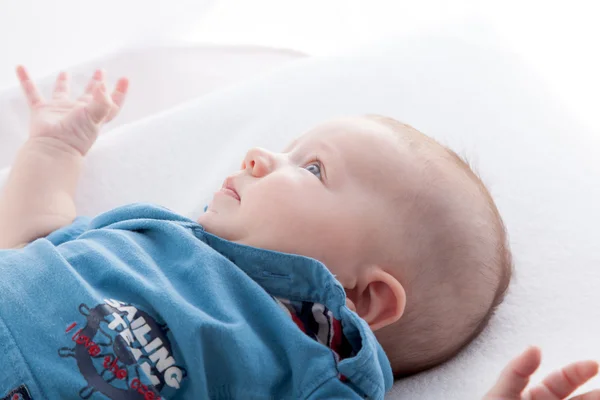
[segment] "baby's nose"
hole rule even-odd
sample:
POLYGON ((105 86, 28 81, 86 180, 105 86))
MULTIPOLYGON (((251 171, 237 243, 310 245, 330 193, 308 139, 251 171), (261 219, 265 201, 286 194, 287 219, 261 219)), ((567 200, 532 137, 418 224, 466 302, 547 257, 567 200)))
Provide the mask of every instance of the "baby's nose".
POLYGON ((247 152, 246 156, 243 160, 241 168, 245 170, 249 170, 252 175, 256 177, 261 177, 267 175, 272 171, 274 164, 274 155, 270 152, 264 149, 257 147, 251 149, 247 152))

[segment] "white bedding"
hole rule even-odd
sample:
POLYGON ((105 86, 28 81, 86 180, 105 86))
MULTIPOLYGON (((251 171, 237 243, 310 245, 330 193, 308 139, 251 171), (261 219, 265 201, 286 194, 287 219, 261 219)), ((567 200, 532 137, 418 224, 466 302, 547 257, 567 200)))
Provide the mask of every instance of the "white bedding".
MULTIPOLYGON (((80 213, 92 215, 128 202, 154 201, 194 218, 225 176, 238 167, 245 150, 256 145, 278 150, 292 138, 319 121, 341 114, 381 113, 403 120, 467 156, 493 193, 509 230, 517 272, 505 302, 487 329, 467 350, 454 360, 434 370, 397 383, 388 399, 476 399, 490 386, 504 364, 529 344, 539 344, 544 352, 543 366, 536 378, 565 363, 582 358, 600 358, 600 311, 598 229, 600 221, 600 163, 595 155, 600 141, 563 111, 528 70, 513 55, 491 47, 478 47, 459 41, 437 37, 418 37, 389 41, 370 48, 368 57, 362 52, 331 58, 302 59, 259 79, 211 93, 186 104, 105 133, 89 155, 77 197, 80 213)), ((4 180, 7 170, 0 173, 0 184, 4 180)), ((590 386, 600 386, 597 380, 590 386)))

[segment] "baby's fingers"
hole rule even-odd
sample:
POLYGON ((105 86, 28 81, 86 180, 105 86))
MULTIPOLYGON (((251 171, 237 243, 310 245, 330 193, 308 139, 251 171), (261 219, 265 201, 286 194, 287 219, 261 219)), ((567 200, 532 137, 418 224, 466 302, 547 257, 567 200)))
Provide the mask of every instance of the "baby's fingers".
POLYGON ((104 121, 108 115, 111 109, 111 102, 106 93, 106 89, 104 84, 100 82, 92 91, 92 100, 85 108, 89 117, 94 124, 98 124, 104 121))
POLYGON ((30 107, 35 107, 43 102, 43 99, 37 88, 35 84, 30 78, 26 70, 23 66, 19 65, 16 69, 16 73, 21 85, 28 103, 30 107))
POLYGON ((88 84, 85 89, 84 93, 80 96, 79 100, 87 102, 91 100, 95 87, 104 82, 105 76, 105 71, 101 69, 97 69, 94 73, 88 84))
POLYGON ((594 361, 580 361, 571 364, 558 371, 553 372, 544 379, 541 384, 531 389, 525 399, 538 400, 560 400, 564 399, 582 385, 598 373, 598 363, 594 361))
POLYGON ((120 78, 117 83, 114 91, 113 92, 111 97, 113 104, 112 108, 109 114, 106 118, 106 122, 108 122, 114 118, 118 114, 122 107, 124 103, 126 96, 128 90, 129 82, 127 78, 120 78))
POLYGON ((69 94, 69 78, 68 73, 63 71, 58 76, 55 84, 55 88, 53 94, 53 99, 64 99, 68 98, 69 94))
POLYGON ((582 394, 572 398, 569 400, 600 400, 600 390, 593 390, 593 391, 582 394))
POLYGON ((112 99, 117 107, 121 108, 126 96, 129 86, 129 82, 127 78, 120 78, 117 83, 115 89, 112 94, 112 99))
POLYGON ((484 398, 485 400, 499 399, 506 400, 521 399, 522 394, 529 382, 530 377, 540 365, 541 359, 541 353, 538 347, 529 347, 526 351, 511 361, 504 369, 495 385, 484 398))

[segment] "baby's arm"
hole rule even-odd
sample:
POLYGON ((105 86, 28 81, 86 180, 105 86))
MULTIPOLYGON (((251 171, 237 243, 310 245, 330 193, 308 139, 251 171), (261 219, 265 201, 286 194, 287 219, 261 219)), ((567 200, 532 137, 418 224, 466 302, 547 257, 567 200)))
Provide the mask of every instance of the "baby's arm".
POLYGON ((45 101, 23 67, 17 67, 17 73, 31 110, 31 125, 28 139, 19 151, 5 186, 0 194, 0 248, 12 248, 22 246, 33 240, 71 223, 76 216, 74 197, 83 162, 83 158, 96 140, 100 127, 117 114, 124 100, 128 85, 127 79, 120 79, 111 98, 106 93, 103 71, 96 71, 84 94, 77 100, 69 100, 69 82, 67 74, 63 72, 58 77, 52 99, 45 101))

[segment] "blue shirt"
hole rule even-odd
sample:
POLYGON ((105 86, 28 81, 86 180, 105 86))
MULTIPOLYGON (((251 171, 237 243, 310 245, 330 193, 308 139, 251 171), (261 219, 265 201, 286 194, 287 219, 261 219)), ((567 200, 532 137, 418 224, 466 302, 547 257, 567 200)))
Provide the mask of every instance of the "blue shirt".
POLYGON ((25 399, 202 399, 317 399, 382 398, 393 382, 389 361, 366 323, 346 307, 344 289, 322 263, 310 258, 250 247, 225 240, 206 232, 199 224, 163 208, 142 203, 113 209, 93 219, 79 217, 74 223, 20 249, 0 251, 0 398, 20 394, 25 399), (330 349, 304 334, 273 300, 272 296, 324 304, 342 324, 344 333, 354 349, 356 355, 336 363, 330 349), (347 382, 339 381, 339 373, 348 378, 347 382))

